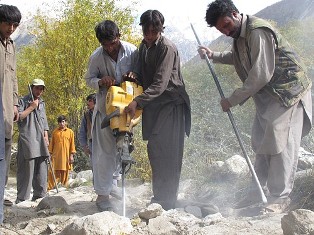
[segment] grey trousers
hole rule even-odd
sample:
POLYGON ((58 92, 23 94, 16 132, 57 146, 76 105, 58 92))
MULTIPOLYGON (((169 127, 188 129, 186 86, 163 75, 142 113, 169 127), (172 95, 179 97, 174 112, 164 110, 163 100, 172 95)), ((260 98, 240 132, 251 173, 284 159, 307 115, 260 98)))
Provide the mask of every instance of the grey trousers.
POLYGON ((17 198, 21 200, 28 200, 30 196, 31 189, 33 188, 33 196, 40 197, 45 197, 47 192, 47 177, 48 171, 47 162, 45 161, 46 157, 40 157, 29 159, 25 159, 22 153, 18 152, 17 157, 17 198))
POLYGON ((256 155, 255 163, 254 167, 257 175, 262 187, 268 189, 270 202, 275 201, 280 198, 283 199, 288 197, 291 192, 293 188, 295 176, 297 168, 298 160, 298 156, 300 145, 302 133, 303 121, 304 113, 303 108, 300 103, 296 108, 292 115, 290 122, 290 127, 287 145, 281 153, 273 155, 259 154, 256 155))
POLYGON ((6 168, 6 163, 5 159, 1 160, 0 161, 0 224, 2 224, 4 215, 3 212, 3 208, 4 194, 5 184, 6 168))
POLYGON ((113 180, 113 176, 117 169, 118 165, 118 161, 116 145, 116 138, 112 135, 112 131, 109 126, 101 130, 101 122, 105 116, 98 111, 94 120, 92 134, 92 159, 93 179, 94 187, 96 195, 109 195, 112 189, 113 180))
POLYGON ((157 134, 152 134, 148 140, 147 149, 152 171, 152 187, 154 196, 151 201, 152 203, 157 202, 166 210, 175 208, 181 172, 183 154, 185 130, 184 113, 184 104, 173 106, 173 111, 169 113, 162 126, 159 130, 157 134))
POLYGON ((5 153, 6 167, 5 182, 5 186, 7 183, 10 170, 11 156, 12 140, 13 139, 9 139, 5 138, 5 153))

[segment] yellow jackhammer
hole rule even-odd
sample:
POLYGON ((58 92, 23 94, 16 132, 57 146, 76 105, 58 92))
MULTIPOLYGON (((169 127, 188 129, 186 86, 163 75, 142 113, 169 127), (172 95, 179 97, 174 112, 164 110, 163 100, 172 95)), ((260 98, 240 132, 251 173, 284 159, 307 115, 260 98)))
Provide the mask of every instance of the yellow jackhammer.
POLYGON ((119 86, 112 86, 108 89, 106 99, 106 113, 107 115, 104 119, 101 124, 101 128, 110 127, 113 132, 113 134, 116 138, 116 143, 118 155, 117 156, 121 164, 122 190, 123 212, 123 216, 125 216, 125 175, 130 169, 132 165, 135 161, 130 154, 134 150, 133 143, 133 127, 139 123, 142 114, 142 110, 137 110, 133 119, 130 118, 129 114, 124 113, 124 109, 128 104, 132 102, 133 98, 139 95, 143 92, 143 88, 135 83, 129 81, 125 81, 119 86))

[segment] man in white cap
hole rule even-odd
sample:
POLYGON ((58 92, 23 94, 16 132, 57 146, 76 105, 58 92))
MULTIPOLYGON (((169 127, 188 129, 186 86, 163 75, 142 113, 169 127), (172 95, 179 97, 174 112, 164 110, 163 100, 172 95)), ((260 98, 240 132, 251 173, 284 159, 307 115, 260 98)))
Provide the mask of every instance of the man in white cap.
POLYGON ((48 145, 49 145, 48 132, 49 131, 45 108, 45 104, 41 96, 45 89, 45 84, 43 80, 39 79, 34 79, 29 88, 29 94, 19 99, 19 118, 18 125, 19 133, 17 159, 17 195, 16 204, 22 201, 29 199, 31 190, 33 187, 33 194, 32 201, 34 201, 45 196, 47 191, 47 169, 48 169, 46 160, 49 156, 48 145))

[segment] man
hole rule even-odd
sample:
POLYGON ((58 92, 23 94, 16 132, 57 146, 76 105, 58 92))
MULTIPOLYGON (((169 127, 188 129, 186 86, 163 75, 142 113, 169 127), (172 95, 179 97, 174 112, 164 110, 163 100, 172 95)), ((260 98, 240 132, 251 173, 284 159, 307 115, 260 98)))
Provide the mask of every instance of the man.
MULTIPOLYGON (((208 5, 206 13, 206 21, 209 26, 215 28, 225 35, 233 38, 233 46, 230 52, 214 52, 202 45, 198 50, 203 59, 205 54, 215 62, 229 64, 233 64, 240 78, 243 82, 243 86, 235 90, 230 97, 221 100, 221 107, 225 112, 231 108, 246 101, 249 97, 253 98, 256 108, 256 113, 252 130, 252 147, 256 154, 255 163, 255 170, 262 187, 269 190, 267 211, 276 212, 283 211, 289 203, 289 195, 292 190, 296 171, 301 138, 310 132, 312 117, 311 81, 306 75, 302 64, 298 57, 280 33, 266 21, 255 17, 239 13, 231 0, 216 0, 208 5)), ((249 193, 248 198, 238 203, 237 208, 247 206, 261 201, 256 188, 249 193)))
POLYGON ((32 201, 35 201, 36 199, 45 197, 47 190, 47 163, 45 159, 49 157, 48 144, 49 146, 48 132, 49 128, 47 118, 46 116, 45 103, 41 97, 45 89, 45 84, 43 80, 39 79, 34 79, 30 86, 30 93, 19 100, 19 118, 18 125, 19 133, 17 159, 17 195, 16 204, 29 199, 31 190, 33 187, 33 194, 32 201))
MULTIPOLYGON (((49 151, 51 155, 51 161, 56 179, 56 183, 61 183, 64 187, 68 187, 69 172, 73 169, 74 155, 76 153, 74 137, 74 133, 71 129, 67 127, 67 123, 66 118, 63 114, 57 118, 58 127, 53 131, 51 141, 49 145, 49 151)), ((55 186, 55 182, 51 171, 49 171, 48 178, 48 190, 52 190, 55 186)))
POLYGON ((139 48, 139 62, 138 66, 139 70, 133 76, 137 77, 139 83, 143 85, 144 92, 138 96, 126 107, 125 111, 129 113, 133 118, 136 108, 143 109, 142 119, 143 135, 143 140, 148 140, 147 149, 152 171, 152 177, 153 197, 150 202, 159 203, 166 210, 175 208, 180 178, 183 154, 185 132, 188 136, 190 132, 191 119, 190 112, 190 104, 189 97, 185 90, 185 86, 183 80, 180 70, 180 59, 178 51, 175 45, 168 39, 161 34, 163 31, 164 17, 158 10, 148 10, 141 15, 140 20, 144 38, 139 48))
MULTIPOLYGON (((10 168, 11 156, 11 150, 13 130, 13 122, 18 121, 18 86, 16 74, 16 65, 15 46, 12 39, 10 37, 19 25, 21 18, 21 14, 19 10, 16 6, 0 4, 0 38, 1 42, 0 49, 0 77, 2 92, 2 101, 4 118, 5 134, 5 155, 6 167, 5 184, 7 184, 8 176, 10 168)), ((3 202, 8 206, 12 205, 12 201, 6 200, 3 202)))
POLYGON ((88 70, 85 77, 88 86, 89 86, 97 91, 96 98, 96 104, 94 109, 92 131, 92 151, 93 149, 92 163, 94 186, 95 191, 98 196, 95 203, 100 211, 106 211, 115 209, 109 199, 109 195, 112 193, 113 185, 113 175, 119 176, 117 170, 119 164, 117 155, 116 140, 109 126, 101 130, 101 123, 106 115, 106 96, 108 88, 113 85, 121 84, 123 75, 134 69, 135 62, 137 61, 137 50, 136 46, 127 42, 120 40, 120 34, 118 26, 114 22, 109 20, 105 20, 97 25, 95 29, 96 36, 101 45, 92 54, 89 61, 88 70))
POLYGON ((0 226, 3 222, 3 218, 4 216, 3 209, 4 193, 5 185, 6 165, 5 158, 5 133, 4 120, 3 113, 2 98, 2 94, 1 83, 0 85, 0 226))
POLYGON ((79 142, 84 151, 84 153, 92 158, 92 138, 91 134, 92 118, 93 112, 96 102, 96 94, 91 94, 86 97, 86 101, 87 109, 84 113, 83 117, 82 118, 80 127, 79 132, 79 142))

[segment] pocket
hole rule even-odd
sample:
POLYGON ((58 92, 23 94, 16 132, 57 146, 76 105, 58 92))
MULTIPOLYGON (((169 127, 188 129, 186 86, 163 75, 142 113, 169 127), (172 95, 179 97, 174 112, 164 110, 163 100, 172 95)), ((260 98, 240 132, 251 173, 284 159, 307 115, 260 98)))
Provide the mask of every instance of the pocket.
POLYGON ((298 81, 293 81, 283 84, 276 84, 273 86, 276 91, 280 94, 289 99, 296 97, 302 92, 303 88, 302 84, 298 81))
POLYGON ((302 90, 302 85, 297 76, 296 77, 297 70, 300 70, 297 67, 289 69, 287 68, 276 67, 274 73, 272 80, 270 84, 278 93, 290 99, 298 95, 302 90))

